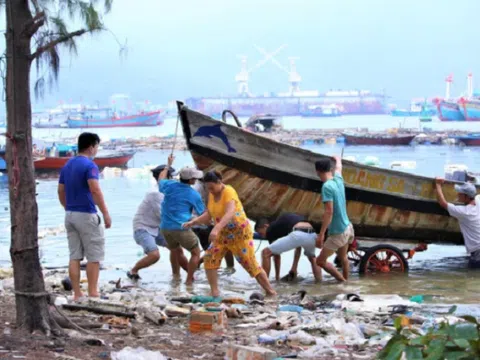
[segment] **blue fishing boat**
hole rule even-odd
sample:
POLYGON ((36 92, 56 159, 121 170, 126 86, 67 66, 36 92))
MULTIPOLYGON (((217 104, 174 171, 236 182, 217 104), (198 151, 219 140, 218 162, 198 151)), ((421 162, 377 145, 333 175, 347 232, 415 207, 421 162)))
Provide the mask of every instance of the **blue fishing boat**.
POLYGON ((465 116, 466 121, 480 121, 480 99, 476 98, 474 99, 461 99, 459 102, 460 108, 463 112, 464 118, 465 116))
POLYGON ((143 112, 132 115, 126 115, 118 114, 110 109, 97 109, 93 110, 87 110, 78 116, 72 116, 67 119, 68 128, 100 128, 123 127, 157 126, 162 123, 160 115, 162 111, 147 112, 143 112))
POLYGON ((397 117, 429 117, 437 115, 437 110, 428 104, 425 99, 416 99, 411 101, 410 109, 398 109, 392 110, 391 115, 397 117))
POLYGON ((442 100, 437 100, 438 117, 439 117, 441 121, 465 121, 464 115, 460 108, 459 104, 455 102, 442 100))

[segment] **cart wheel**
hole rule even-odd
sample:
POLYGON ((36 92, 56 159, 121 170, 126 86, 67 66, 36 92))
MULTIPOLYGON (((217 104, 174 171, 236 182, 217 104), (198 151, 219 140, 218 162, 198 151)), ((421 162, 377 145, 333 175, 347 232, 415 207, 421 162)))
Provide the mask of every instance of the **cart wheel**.
MULTIPOLYGON (((354 249, 350 251, 347 254, 348 259, 353 266, 356 267, 360 264, 362 258, 365 252, 361 249, 354 249)), ((341 264, 339 259, 336 255, 334 259, 334 264, 337 268, 341 268, 341 264)))
POLYGON ((362 274, 373 274, 394 272, 395 273, 402 273, 408 271, 408 263, 401 250, 393 246, 387 245, 377 245, 366 250, 365 253, 360 262, 359 271, 362 274))

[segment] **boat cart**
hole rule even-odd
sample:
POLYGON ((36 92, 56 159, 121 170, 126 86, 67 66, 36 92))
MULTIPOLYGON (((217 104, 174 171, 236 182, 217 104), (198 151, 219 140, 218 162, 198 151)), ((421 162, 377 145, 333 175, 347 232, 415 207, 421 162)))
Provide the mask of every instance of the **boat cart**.
MULTIPOLYGON (((358 267, 360 274, 371 275, 386 273, 402 273, 407 272, 409 268, 408 264, 408 260, 412 259, 415 253, 424 251, 428 248, 427 244, 410 241, 406 240, 390 239, 356 238, 349 248, 348 258, 354 265, 358 267)), ((334 263, 339 264, 337 257, 334 263)))

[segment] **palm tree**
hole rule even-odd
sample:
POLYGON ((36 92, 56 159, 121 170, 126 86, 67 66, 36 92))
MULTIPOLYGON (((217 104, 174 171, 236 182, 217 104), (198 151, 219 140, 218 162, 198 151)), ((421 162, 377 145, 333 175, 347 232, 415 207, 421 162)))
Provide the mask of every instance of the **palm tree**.
POLYGON ((29 331, 40 330, 48 335, 57 328, 48 311, 49 294, 45 292, 44 281, 39 259, 38 244, 38 210, 36 201, 34 169, 32 158, 32 147, 30 73, 32 63, 36 64, 38 77, 35 87, 35 93, 40 96, 47 82, 53 83, 57 79, 60 67, 59 49, 63 47, 76 54, 76 39, 85 34, 105 30, 101 15, 109 11, 113 0, 104 0, 102 7, 98 0, 83 1, 79 0, 0 0, 1 4, 6 16, 6 63, 7 146, 6 154, 9 182, 11 225, 11 245, 10 250, 13 267, 16 302, 17 326, 29 331), (81 21, 82 27, 74 31, 68 29, 66 19, 81 21))

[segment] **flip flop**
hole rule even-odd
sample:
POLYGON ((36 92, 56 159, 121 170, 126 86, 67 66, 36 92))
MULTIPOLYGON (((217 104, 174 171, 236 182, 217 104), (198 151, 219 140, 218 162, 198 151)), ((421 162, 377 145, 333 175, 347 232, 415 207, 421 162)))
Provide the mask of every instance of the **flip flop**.
POLYGON ((129 270, 127 273, 127 277, 133 281, 137 281, 141 279, 141 277, 137 274, 131 273, 129 270))
POLYGON ((297 275, 291 271, 290 272, 279 280, 283 281, 290 282, 296 279, 297 275))

